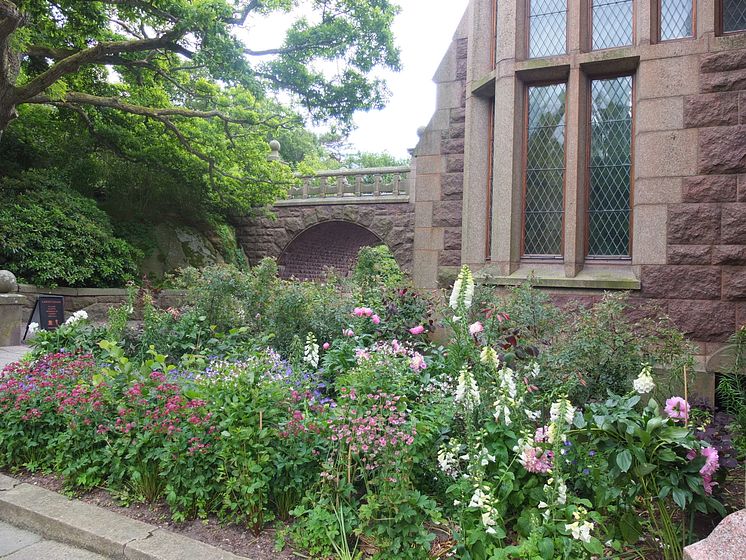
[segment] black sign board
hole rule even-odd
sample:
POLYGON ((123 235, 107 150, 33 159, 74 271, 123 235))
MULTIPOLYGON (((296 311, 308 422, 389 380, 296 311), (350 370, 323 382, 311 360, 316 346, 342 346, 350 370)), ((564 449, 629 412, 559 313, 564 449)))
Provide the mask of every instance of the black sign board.
POLYGON ((64 321, 64 297, 55 295, 39 295, 26 326, 25 339, 28 333, 28 327, 33 321, 38 324, 40 329, 47 330, 56 330, 64 321))

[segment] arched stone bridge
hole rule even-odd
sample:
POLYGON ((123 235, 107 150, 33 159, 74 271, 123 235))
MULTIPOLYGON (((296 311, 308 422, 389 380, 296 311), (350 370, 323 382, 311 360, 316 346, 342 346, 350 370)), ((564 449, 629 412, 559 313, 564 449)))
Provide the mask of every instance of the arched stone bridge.
POLYGON ((361 247, 385 244, 391 249, 400 265, 407 270, 411 270, 414 238, 414 202, 411 196, 409 167, 394 167, 323 172, 311 177, 302 177, 302 185, 291 190, 288 200, 279 201, 272 209, 275 219, 264 217, 247 217, 239 220, 237 230, 238 240, 252 265, 267 256, 277 258, 282 277, 318 278, 326 267, 333 267, 343 274, 348 274, 361 247))

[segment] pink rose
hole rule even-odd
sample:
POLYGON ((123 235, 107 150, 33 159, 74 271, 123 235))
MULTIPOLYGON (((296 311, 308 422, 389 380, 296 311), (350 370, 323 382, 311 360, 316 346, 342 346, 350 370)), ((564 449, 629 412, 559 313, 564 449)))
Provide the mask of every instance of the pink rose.
POLYGON ((373 314, 371 317, 371 321, 375 324, 377 325, 380 324, 381 320, 379 316, 377 314, 373 314))
POLYGON ((410 334, 414 335, 418 335, 422 334, 426 331, 425 330, 424 326, 420 325, 415 326, 409 329, 410 334))
POLYGON ((325 342, 322 347, 324 350, 328 350, 330 348, 330 344, 329 342, 325 342))

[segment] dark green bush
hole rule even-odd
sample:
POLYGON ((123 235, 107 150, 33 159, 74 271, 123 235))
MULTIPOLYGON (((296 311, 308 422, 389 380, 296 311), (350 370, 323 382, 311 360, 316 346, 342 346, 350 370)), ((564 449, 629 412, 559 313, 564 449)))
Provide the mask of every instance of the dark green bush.
POLYGON ((0 178, 0 196, 4 202, 0 210, 0 266, 13 272, 21 281, 44 286, 120 286, 137 275, 137 260, 142 257, 139 251, 125 241, 115 237, 107 215, 93 201, 68 188, 62 180, 42 171, 33 171, 22 174, 19 178, 0 178))

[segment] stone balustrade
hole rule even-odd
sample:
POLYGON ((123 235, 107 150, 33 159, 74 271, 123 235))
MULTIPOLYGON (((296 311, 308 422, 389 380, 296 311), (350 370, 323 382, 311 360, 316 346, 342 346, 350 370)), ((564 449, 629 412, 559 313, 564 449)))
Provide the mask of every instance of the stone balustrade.
POLYGON ((407 166, 391 167, 348 169, 319 172, 312 176, 297 176, 302 182, 301 186, 291 188, 287 199, 276 202, 276 206, 289 206, 327 204, 401 203, 410 201, 410 178, 411 168, 407 166))

